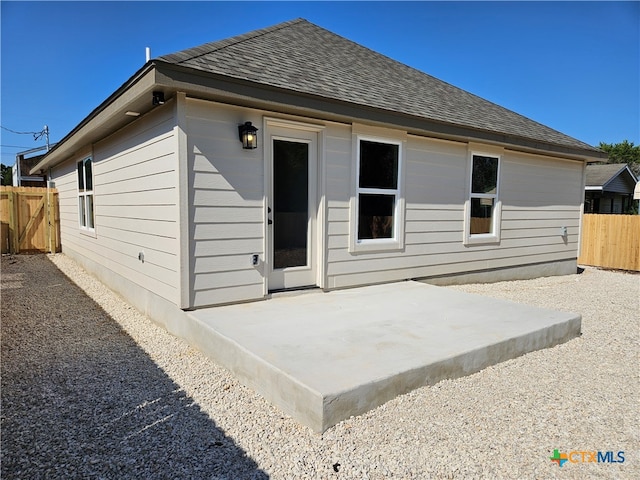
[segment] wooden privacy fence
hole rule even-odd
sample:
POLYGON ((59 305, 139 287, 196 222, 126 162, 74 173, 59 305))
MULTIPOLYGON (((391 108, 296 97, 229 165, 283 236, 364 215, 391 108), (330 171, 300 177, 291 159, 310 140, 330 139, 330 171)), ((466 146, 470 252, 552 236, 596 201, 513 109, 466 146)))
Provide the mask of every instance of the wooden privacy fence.
POLYGON ((0 212, 2 253, 19 253, 54 252, 59 251, 60 245, 58 193, 55 189, 49 189, 42 187, 9 187, 1 186, 0 191, 0 212))
POLYGON ((607 268, 640 271, 640 215, 622 215, 584 214, 582 224, 582 235, 579 264, 597 266, 607 268))

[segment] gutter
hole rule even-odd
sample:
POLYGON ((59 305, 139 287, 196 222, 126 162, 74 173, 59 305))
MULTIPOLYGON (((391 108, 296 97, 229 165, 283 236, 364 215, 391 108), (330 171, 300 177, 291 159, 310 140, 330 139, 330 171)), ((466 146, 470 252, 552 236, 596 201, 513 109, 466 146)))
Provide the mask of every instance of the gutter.
POLYGON ((185 91, 190 96, 203 99, 268 110, 281 109, 284 105, 289 111, 297 109, 299 115, 316 116, 328 120, 350 123, 355 119, 366 122, 373 122, 389 126, 405 128, 411 135, 432 136, 457 141, 483 141, 503 146, 520 148, 530 152, 564 156, 568 155, 576 157, 583 161, 597 162, 607 158, 607 154, 594 147, 590 149, 551 143, 539 140, 462 125, 449 123, 395 111, 358 104, 233 77, 199 70, 158 60, 156 64, 158 71, 158 82, 172 90, 185 91))
MULTIPOLYGON (((97 107, 46 154, 41 161, 30 170, 30 174, 37 174, 67 159, 91 141, 93 128, 84 133, 89 136, 86 142, 77 137, 81 131, 150 74, 154 75, 147 84, 151 89, 164 89, 167 98, 176 91, 186 91, 199 98, 265 109, 285 108, 305 112, 310 115, 338 118, 349 124, 355 119, 404 128, 410 133, 425 136, 431 136, 459 141, 482 141, 532 152, 562 156, 572 156, 584 161, 599 161, 607 157, 606 153, 595 148, 591 150, 556 144, 509 134, 482 130, 462 125, 447 123, 413 115, 338 100, 221 75, 204 72, 155 59, 147 62, 113 93, 97 107)), ((112 128, 121 128, 127 123, 112 116, 104 118, 102 125, 113 119, 112 128)), ((131 96, 130 104, 139 101, 141 97, 131 96)))

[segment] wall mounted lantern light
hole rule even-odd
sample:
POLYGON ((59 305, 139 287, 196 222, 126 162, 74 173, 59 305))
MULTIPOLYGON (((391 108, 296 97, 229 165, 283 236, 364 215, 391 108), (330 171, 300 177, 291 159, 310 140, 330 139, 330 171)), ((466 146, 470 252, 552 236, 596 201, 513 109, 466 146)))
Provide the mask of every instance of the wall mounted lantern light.
POLYGON ((164 93, 160 91, 154 91, 153 93, 152 102, 153 106, 164 105, 165 101, 164 93))
POLYGON ((246 122, 242 125, 238 125, 239 138, 242 143, 244 149, 253 149, 257 148, 257 133, 258 129, 253 126, 251 122, 246 122))

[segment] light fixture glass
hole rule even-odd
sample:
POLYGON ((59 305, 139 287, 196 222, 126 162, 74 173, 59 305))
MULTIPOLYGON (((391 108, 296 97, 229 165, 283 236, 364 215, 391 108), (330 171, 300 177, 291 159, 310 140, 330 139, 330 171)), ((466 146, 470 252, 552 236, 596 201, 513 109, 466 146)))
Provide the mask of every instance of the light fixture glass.
POLYGON ((239 138, 242 143, 244 149, 253 149, 257 148, 257 133, 258 129, 253 126, 251 122, 246 122, 242 125, 238 125, 239 138))

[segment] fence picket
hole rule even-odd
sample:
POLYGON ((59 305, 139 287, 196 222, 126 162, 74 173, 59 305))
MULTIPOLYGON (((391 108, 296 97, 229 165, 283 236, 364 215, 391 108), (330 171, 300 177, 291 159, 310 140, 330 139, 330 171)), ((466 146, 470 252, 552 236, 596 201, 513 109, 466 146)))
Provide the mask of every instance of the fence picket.
POLYGON ((59 226, 58 195, 56 190, 42 187, 11 187, 1 186, 0 191, 0 219, 2 226, 2 253, 39 252, 52 252, 59 251, 60 243, 58 232, 59 226))
POLYGON ((579 264, 596 266, 615 269, 640 271, 640 215, 633 215, 584 214, 582 222, 582 237, 580 253, 578 260, 579 264))

